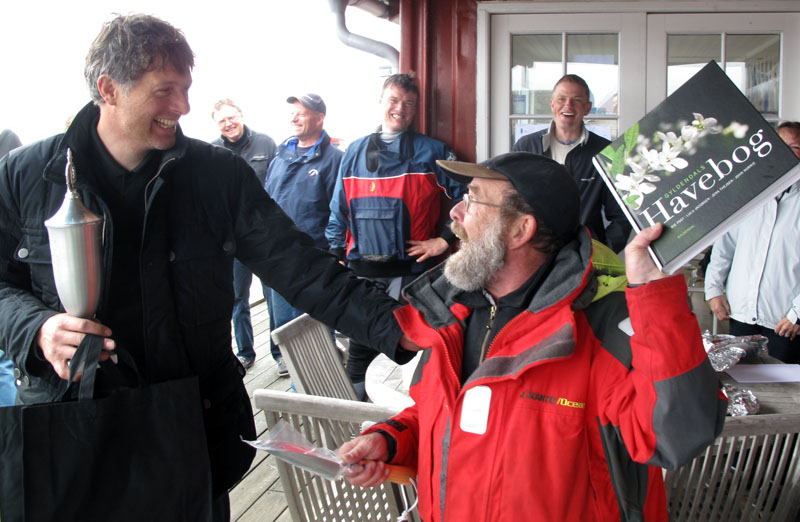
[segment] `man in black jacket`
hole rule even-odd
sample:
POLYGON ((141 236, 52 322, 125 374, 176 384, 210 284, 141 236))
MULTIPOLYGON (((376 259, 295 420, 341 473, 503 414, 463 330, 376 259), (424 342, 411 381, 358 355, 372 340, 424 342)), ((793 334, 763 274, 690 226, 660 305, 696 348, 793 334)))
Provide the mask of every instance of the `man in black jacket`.
MULTIPOLYGON (((215 103, 212 118, 219 128, 221 135, 211 143, 223 147, 244 158, 253 169, 261 185, 264 185, 268 168, 276 152, 276 145, 273 139, 265 134, 254 131, 244 124, 241 110, 231 99, 222 99, 215 103)), ((254 348, 254 340, 249 301, 252 272, 239 261, 235 259, 233 280, 234 288, 234 305, 232 319, 237 348, 237 356, 246 370, 254 364, 256 356, 254 348)))
POLYGON ((605 243, 618 253, 625 247, 632 227, 592 163, 592 158, 611 142, 586 129, 583 119, 591 110, 590 91, 585 81, 577 75, 567 74, 555 84, 550 102, 553 119, 549 128, 521 137, 513 147, 513 151, 526 151, 547 156, 566 166, 579 188, 581 205, 580 214, 581 223, 589 228, 593 238, 605 243))
POLYGON ((251 406, 242 380, 244 370, 231 351, 230 321, 233 302, 232 265, 235 257, 296 306, 352 337, 396 357, 402 333, 392 314, 398 303, 343 268, 334 257, 314 247, 311 238, 299 231, 262 188, 245 160, 219 147, 183 136, 177 121, 189 111, 188 95, 194 56, 182 33, 167 23, 146 15, 120 16, 105 25, 88 52, 85 74, 93 100, 77 114, 67 132, 19 149, 0 160, 0 326, 0 343, 14 361, 19 400, 25 404, 52 402, 69 374, 69 362, 86 333, 104 337, 103 362, 114 348, 131 354, 146 382, 161 382, 198 375, 212 473, 215 520, 229 519, 228 489, 244 474, 255 452, 239 440, 256 437, 251 406), (66 193, 64 174, 68 147, 73 153, 79 196, 91 211, 105 218, 103 293, 94 321, 67 315, 56 291, 45 221, 56 212, 66 193))

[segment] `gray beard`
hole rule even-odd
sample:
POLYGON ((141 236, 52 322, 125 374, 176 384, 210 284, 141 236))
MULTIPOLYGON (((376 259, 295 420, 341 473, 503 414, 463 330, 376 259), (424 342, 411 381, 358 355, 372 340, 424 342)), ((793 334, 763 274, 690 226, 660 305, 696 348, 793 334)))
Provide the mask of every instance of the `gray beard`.
POLYGON ((476 291, 487 287, 492 281, 504 264, 505 249, 502 220, 498 219, 487 228, 479 239, 474 240, 462 241, 460 250, 448 258, 445 264, 444 274, 447 280, 455 287, 466 291, 476 291))

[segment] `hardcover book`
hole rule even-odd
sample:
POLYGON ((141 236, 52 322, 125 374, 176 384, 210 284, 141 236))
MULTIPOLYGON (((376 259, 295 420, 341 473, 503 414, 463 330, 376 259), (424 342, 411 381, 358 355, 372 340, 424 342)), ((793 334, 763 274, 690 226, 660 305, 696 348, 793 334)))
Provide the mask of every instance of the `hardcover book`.
POLYGON ((594 164, 630 221, 636 232, 660 222, 664 224, 663 234, 650 245, 650 253, 659 268, 668 273, 674 273, 742 219, 770 198, 777 196, 800 179, 800 166, 797 159, 775 131, 713 60, 649 113, 593 158, 594 164))

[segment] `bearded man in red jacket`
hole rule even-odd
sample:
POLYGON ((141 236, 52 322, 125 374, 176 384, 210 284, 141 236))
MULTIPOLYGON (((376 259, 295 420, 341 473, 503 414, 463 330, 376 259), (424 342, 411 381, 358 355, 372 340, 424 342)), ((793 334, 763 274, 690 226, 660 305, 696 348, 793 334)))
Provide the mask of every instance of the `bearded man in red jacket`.
POLYGON ((627 289, 598 298, 597 271, 591 262, 596 252, 587 230, 579 225, 579 191, 563 166, 550 159, 525 152, 512 152, 479 164, 439 161, 450 176, 470 187, 462 203, 452 208, 453 229, 462 241, 461 249, 441 265, 423 275, 403 290, 409 304, 394 312, 406 334, 425 351, 409 392, 416 404, 340 448, 340 456, 349 463, 366 462, 349 481, 366 486, 378 485, 389 476, 384 462, 416 467, 418 475, 420 516, 426 521, 668 521, 661 467, 676 468, 700 453, 721 431, 726 405, 720 394, 717 377, 707 360, 697 321, 688 306, 683 276, 666 277, 652 262, 645 247, 661 233, 661 225, 642 231, 626 249, 627 289))

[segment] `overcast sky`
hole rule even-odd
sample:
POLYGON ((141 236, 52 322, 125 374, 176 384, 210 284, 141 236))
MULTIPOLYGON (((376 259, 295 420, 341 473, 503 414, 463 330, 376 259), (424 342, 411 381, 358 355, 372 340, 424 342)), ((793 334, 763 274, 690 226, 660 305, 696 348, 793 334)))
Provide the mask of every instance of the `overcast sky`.
MULTIPOLYGON (((382 121, 379 100, 381 84, 390 64, 384 59, 345 46, 336 36, 334 16, 327 0, 239 0, 218 2, 174 0, 81 0, 74 2, 51 0, 5 1, 0 18, 0 46, 3 58, 0 85, 0 129, 11 128, 25 144, 62 131, 66 120, 90 100, 83 76, 85 53, 104 22, 113 18, 113 13, 144 13, 158 16, 183 30, 196 56, 190 95, 191 112, 180 120, 185 134, 208 141, 219 135, 210 115, 215 100, 232 97, 242 108, 247 125, 280 141, 289 136, 287 95, 316 91, 326 102, 329 112, 324 126, 332 136, 348 141, 371 132, 382 121)), ((347 10, 348 30, 399 47, 399 26, 352 7, 347 10)))

